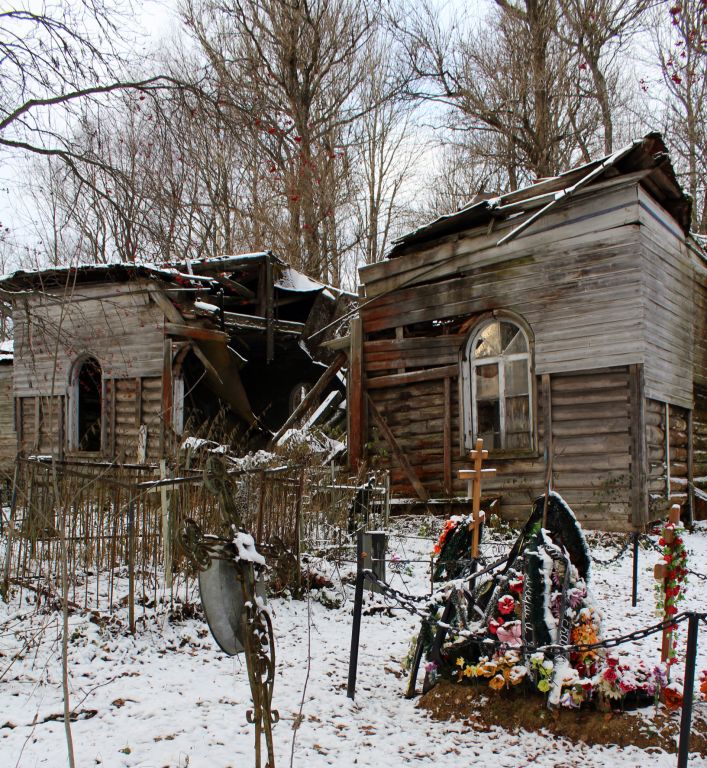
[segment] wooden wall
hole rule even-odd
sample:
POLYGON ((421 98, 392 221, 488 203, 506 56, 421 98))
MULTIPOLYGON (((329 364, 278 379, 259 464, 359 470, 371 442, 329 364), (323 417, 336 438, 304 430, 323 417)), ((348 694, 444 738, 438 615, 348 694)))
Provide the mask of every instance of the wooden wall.
MULTIPOLYGON (((692 470, 695 489, 703 494, 707 494, 707 386, 695 384, 695 405, 693 413, 693 434, 692 453, 693 465, 692 470)), ((696 516, 700 519, 707 519, 707 501, 696 494, 694 499, 696 516)))
POLYGON ((12 476, 17 448, 17 439, 15 428, 14 401, 12 387, 12 362, 0 363, 0 480, 12 476))
POLYGON ((651 399, 646 400, 646 438, 649 466, 648 483, 650 515, 653 520, 664 517, 672 503, 684 503, 688 497, 688 428, 689 410, 651 399), (669 425, 667 441, 666 439, 666 419, 669 425))
POLYGON ((164 316, 149 297, 147 281, 136 281, 129 284, 94 284, 77 286, 64 303, 60 295, 46 297, 34 294, 15 300, 13 308, 15 343, 14 380, 15 395, 21 397, 39 394, 45 396, 66 390, 73 362, 82 354, 94 355, 101 364, 104 378, 128 378, 160 376, 162 371, 164 316))
POLYGON ((363 342, 359 353, 362 383, 361 445, 368 444, 377 461, 392 468, 394 493, 407 497, 421 496, 410 469, 428 494, 442 498, 464 492, 454 477, 464 463, 460 443, 461 421, 458 378, 459 352, 470 329, 488 313, 509 311, 526 321, 533 335, 536 388, 537 450, 531 455, 491 459, 498 472, 495 480, 485 483, 484 493, 500 493, 503 516, 517 521, 526 517, 531 499, 544 490, 546 430, 553 458, 553 486, 564 496, 586 525, 621 530, 643 527, 652 517, 656 501, 649 506, 649 497, 660 484, 661 440, 656 403, 671 403, 671 476, 674 493, 684 492, 688 481, 687 440, 693 395, 693 372, 700 364, 699 342, 695 337, 700 310, 693 283, 694 269, 681 231, 634 181, 618 180, 577 198, 571 205, 546 216, 518 238, 502 246, 495 245, 511 225, 502 223, 495 232, 480 228, 417 247, 399 257, 360 270, 368 304, 361 310, 363 342), (406 469, 383 432, 365 411, 367 397, 386 423, 410 465, 406 469))
POLYGON ((373 335, 394 337, 394 329, 403 325, 459 317, 469 317, 495 309, 510 310, 524 317, 535 333, 535 367, 537 374, 599 368, 643 362, 644 348, 641 318, 643 309, 641 291, 639 214, 636 186, 607 189, 603 194, 586 197, 570 208, 548 215, 519 238, 497 248, 496 243, 511 225, 502 225, 490 235, 484 230, 462 233, 456 241, 437 244, 360 270, 368 298, 381 296, 362 313, 366 339, 373 335), (390 289, 396 289, 389 295, 380 295, 390 289))
MULTIPOLYGON (((641 270, 644 307, 640 317, 644 325, 644 361, 646 393, 650 398, 692 409, 695 354, 695 318, 700 317, 696 309, 695 268, 690 257, 683 233, 671 217, 644 190, 639 190, 639 205, 641 224, 641 270)), ((703 338, 698 344, 706 344, 703 338)))
MULTIPOLYGON (((553 456, 553 487, 564 496, 583 524, 589 527, 632 530, 633 449, 629 368, 625 366, 593 371, 570 372, 536 377, 536 450, 508 458, 491 458, 487 465, 497 469, 496 476, 484 481, 484 496, 500 496, 502 517, 516 523, 526 520, 533 499, 544 491, 546 472, 546 448, 553 456), (551 427, 549 446, 545 435, 548 423, 551 427)), ((443 328, 429 329, 430 336, 402 339, 396 344, 381 340, 365 342, 362 349, 367 394, 410 466, 406 472, 384 432, 369 416, 368 445, 371 460, 390 470, 394 496, 420 501, 409 469, 432 498, 451 498, 465 495, 466 484, 458 479, 458 471, 470 464, 461 444, 462 423, 458 371, 459 350, 466 334, 443 334, 443 328)))
POLYGON ((13 313, 15 336, 14 392, 18 426, 17 447, 27 454, 65 455, 68 415, 67 401, 72 365, 81 354, 91 354, 101 363, 103 383, 103 425, 101 437, 101 456, 128 462, 138 461, 138 437, 141 424, 147 428, 147 460, 154 460, 162 453, 162 382, 165 343, 163 314, 151 300, 148 289, 154 285, 143 280, 128 284, 94 284, 77 286, 62 309, 60 297, 49 298, 33 295, 16 301, 13 313))

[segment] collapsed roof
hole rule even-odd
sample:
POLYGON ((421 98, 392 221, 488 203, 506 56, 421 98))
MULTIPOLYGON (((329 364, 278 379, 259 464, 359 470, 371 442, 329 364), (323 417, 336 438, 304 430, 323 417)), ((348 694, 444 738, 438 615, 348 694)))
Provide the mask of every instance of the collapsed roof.
POLYGON ((609 155, 507 194, 484 199, 474 198, 471 203, 454 213, 442 216, 406 234, 395 241, 386 257, 395 259, 418 245, 464 230, 484 225, 496 220, 507 220, 519 217, 519 227, 510 234, 514 236, 528 226, 548 208, 561 203, 584 186, 618 175, 637 174, 641 184, 673 217, 687 235, 690 228, 692 202, 678 182, 661 134, 654 131, 609 155), (533 215, 521 223, 521 216, 534 211, 533 215))
POLYGON ((209 387, 246 425, 277 429, 288 414, 287 387, 300 382, 311 386, 335 355, 324 343, 337 335, 335 320, 345 315, 355 300, 353 295, 311 279, 294 269, 270 252, 256 252, 197 260, 165 263, 120 263, 51 268, 33 271, 20 270, 0 278, 0 296, 9 301, 28 292, 73 292, 73 300, 87 300, 74 291, 76 286, 91 283, 127 283, 140 280, 152 283, 147 290, 165 315, 165 335, 187 341, 204 368, 209 387))

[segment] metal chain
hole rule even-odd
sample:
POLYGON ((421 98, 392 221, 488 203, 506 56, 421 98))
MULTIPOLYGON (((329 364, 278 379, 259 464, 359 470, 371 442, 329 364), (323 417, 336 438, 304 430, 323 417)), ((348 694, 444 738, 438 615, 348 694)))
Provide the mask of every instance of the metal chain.
POLYGON ((628 549, 632 541, 632 537, 628 536, 626 540, 618 552, 613 556, 605 560, 600 558, 593 554, 591 556, 592 561, 604 566, 610 565, 621 559, 628 549))
MULTIPOLYGON (((646 534, 642 534, 640 538, 641 540, 646 542, 658 553, 662 555, 663 553, 663 549, 660 545, 656 543, 646 534)), ((691 569, 687 568, 687 573, 703 581, 707 581, 707 575, 695 571, 691 569)))
MULTIPOLYGON (((691 612, 683 612, 671 618, 617 637, 613 637, 591 644, 569 644, 529 645, 513 646, 513 649, 525 653, 532 653, 540 651, 548 651, 570 653, 580 653, 600 649, 608 649, 632 642, 636 642, 652 635, 674 627, 683 622, 688 620, 691 612)), ((434 602, 434 595, 424 596, 410 596, 400 592, 377 577, 372 571, 366 570, 364 575, 378 586, 382 593, 395 600, 410 613, 417 616, 432 626, 448 628, 446 624, 433 619, 430 614, 420 610, 414 601, 427 601, 429 605, 434 602)), ((504 644, 497 640, 489 638, 478 639, 468 638, 472 642, 491 647, 499 647, 504 644)), ((707 622, 707 613, 697 613, 700 619, 707 622)))

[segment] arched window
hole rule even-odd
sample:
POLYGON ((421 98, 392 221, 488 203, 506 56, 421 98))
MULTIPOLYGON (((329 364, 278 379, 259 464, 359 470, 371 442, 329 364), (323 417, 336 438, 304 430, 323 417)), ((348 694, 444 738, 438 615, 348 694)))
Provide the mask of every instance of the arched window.
POLYGON ((102 420, 102 371, 99 361, 92 357, 83 357, 75 364, 72 374, 70 401, 71 407, 70 442, 69 447, 73 450, 89 452, 99 452, 101 448, 102 420))
POLYGON ((483 438, 485 448, 492 450, 530 450, 533 445, 533 396, 530 347, 527 335, 519 324, 508 319, 495 317, 481 322, 472 331, 463 352, 462 363, 462 394, 465 447, 472 448, 477 437, 483 438))

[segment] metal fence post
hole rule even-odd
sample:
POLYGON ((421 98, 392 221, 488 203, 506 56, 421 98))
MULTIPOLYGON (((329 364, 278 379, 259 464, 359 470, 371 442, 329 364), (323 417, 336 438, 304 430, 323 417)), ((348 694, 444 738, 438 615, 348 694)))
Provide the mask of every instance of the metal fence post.
POLYGON ((639 546, 639 536, 638 532, 634 532, 633 537, 633 566, 632 589, 632 606, 636 608, 637 602, 638 580, 638 568, 639 546))
POLYGON ((689 739, 691 727, 697 647, 699 621, 701 617, 698 613, 690 612, 688 622, 688 632, 684 680, 683 685, 683 698, 678 751, 678 768, 686 768, 688 763, 689 747, 689 739))
POLYGON ((365 577, 363 566, 363 531, 359 530, 357 536, 357 573, 355 590, 354 607, 349 664, 347 695, 348 698, 354 699, 356 682, 361 620, 362 612, 363 592, 365 577))

